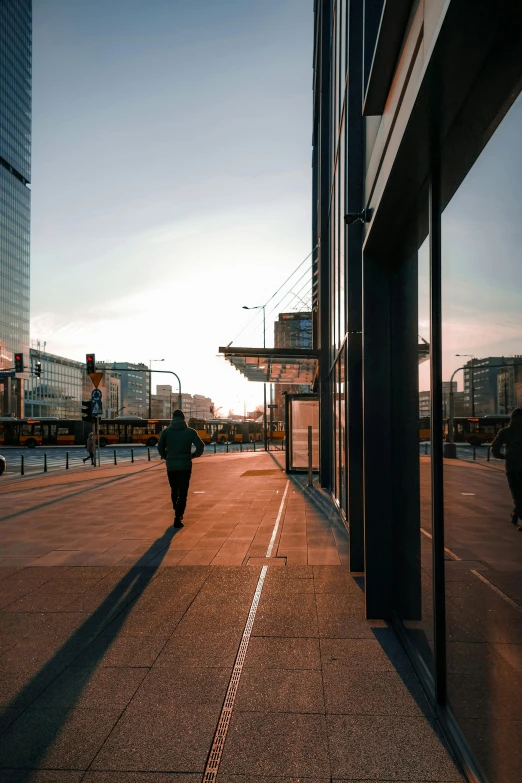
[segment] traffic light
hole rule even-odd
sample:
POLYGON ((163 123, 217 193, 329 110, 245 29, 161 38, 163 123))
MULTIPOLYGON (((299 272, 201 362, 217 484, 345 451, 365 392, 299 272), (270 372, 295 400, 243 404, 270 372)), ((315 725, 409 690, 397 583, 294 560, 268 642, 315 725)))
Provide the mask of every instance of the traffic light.
POLYGON ((24 358, 22 353, 16 353, 14 357, 15 361, 15 373, 23 373, 24 371, 24 358))
POLYGON ((36 361, 38 362, 35 362, 34 371, 34 375, 39 378, 41 377, 42 369, 42 364, 40 361, 36 361))
POLYGON ((95 363, 95 355, 93 354, 87 354, 86 357, 86 371, 88 375, 96 372, 95 363))
POLYGON ((88 422, 92 422, 91 409, 91 400, 82 401, 82 420, 88 422))

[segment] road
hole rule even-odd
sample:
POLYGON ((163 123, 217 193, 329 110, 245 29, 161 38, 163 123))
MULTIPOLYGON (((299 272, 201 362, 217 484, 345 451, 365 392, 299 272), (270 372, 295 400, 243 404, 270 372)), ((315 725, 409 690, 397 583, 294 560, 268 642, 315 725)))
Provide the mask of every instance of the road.
MULTIPOLYGON (((38 447, 33 449, 9 447, 0 447, 0 453, 7 459, 7 470, 4 476, 11 476, 20 475, 23 455, 24 474, 43 473, 45 468, 45 454, 47 458, 47 472, 66 469, 67 452, 69 456, 69 469, 93 469, 89 463, 83 464, 83 458, 87 455, 83 446, 72 447, 38 447)), ((102 466, 113 465, 116 458, 116 464, 148 461, 150 452, 150 462, 160 458, 156 447, 150 448, 139 444, 132 447, 125 444, 100 449, 101 461, 102 466)), ((236 453, 248 451, 263 451, 263 443, 249 444, 239 444, 206 444, 204 456, 216 453, 236 453)), ((279 442, 274 448, 282 449, 279 442)))

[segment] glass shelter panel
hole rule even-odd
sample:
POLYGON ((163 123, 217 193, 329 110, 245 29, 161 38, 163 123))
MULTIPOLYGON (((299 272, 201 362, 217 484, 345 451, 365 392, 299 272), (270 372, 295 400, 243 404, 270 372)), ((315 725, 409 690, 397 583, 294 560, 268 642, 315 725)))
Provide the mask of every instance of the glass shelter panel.
POLYGON ((289 440, 288 444, 290 459, 289 466, 290 470, 308 470, 308 427, 312 426, 312 467, 315 472, 319 469, 319 401, 315 396, 311 399, 301 398, 296 399, 289 396, 289 440))
POLYGON ((443 373, 447 418, 444 437, 453 443, 445 444, 444 477, 444 516, 446 553, 447 693, 449 704, 489 782, 512 783, 522 780, 522 314, 522 146, 522 96, 518 97, 442 215, 443 314, 443 373))

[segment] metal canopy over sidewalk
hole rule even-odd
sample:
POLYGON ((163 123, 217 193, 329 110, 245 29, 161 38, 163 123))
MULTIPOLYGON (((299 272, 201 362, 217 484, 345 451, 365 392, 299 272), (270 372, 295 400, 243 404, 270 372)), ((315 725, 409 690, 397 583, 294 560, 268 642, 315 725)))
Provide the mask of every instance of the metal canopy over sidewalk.
POLYGON ((318 363, 319 351, 311 349, 287 348, 264 348, 220 347, 219 352, 250 381, 270 383, 299 384, 312 384, 314 379, 318 363))

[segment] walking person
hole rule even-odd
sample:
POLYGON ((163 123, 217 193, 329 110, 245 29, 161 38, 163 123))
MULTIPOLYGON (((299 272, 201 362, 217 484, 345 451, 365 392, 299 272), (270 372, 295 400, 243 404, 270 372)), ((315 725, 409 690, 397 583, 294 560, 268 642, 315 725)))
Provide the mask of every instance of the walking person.
POLYGON ((514 506, 511 516, 512 524, 517 525, 518 530, 522 531, 522 408, 516 408, 512 411, 509 425, 498 432, 491 446, 491 452, 496 459, 504 459, 506 464, 506 476, 513 500, 514 506), (504 453, 500 450, 504 445, 504 453))
POLYGON ((158 449, 162 460, 166 460, 167 474, 171 490, 172 503, 175 514, 174 523, 174 528, 183 528, 182 521, 186 505, 192 467, 192 459, 200 457, 204 449, 204 444, 195 430, 186 425, 184 413, 178 409, 173 412, 172 423, 161 432, 158 445, 158 449), (195 451, 191 452, 194 444, 195 451))
POLYGON ((95 465, 94 457, 94 453, 95 447, 93 434, 94 433, 90 432, 87 439, 85 449, 86 447, 87 455, 88 456, 83 459, 84 465, 87 460, 91 459, 91 465, 95 465))

